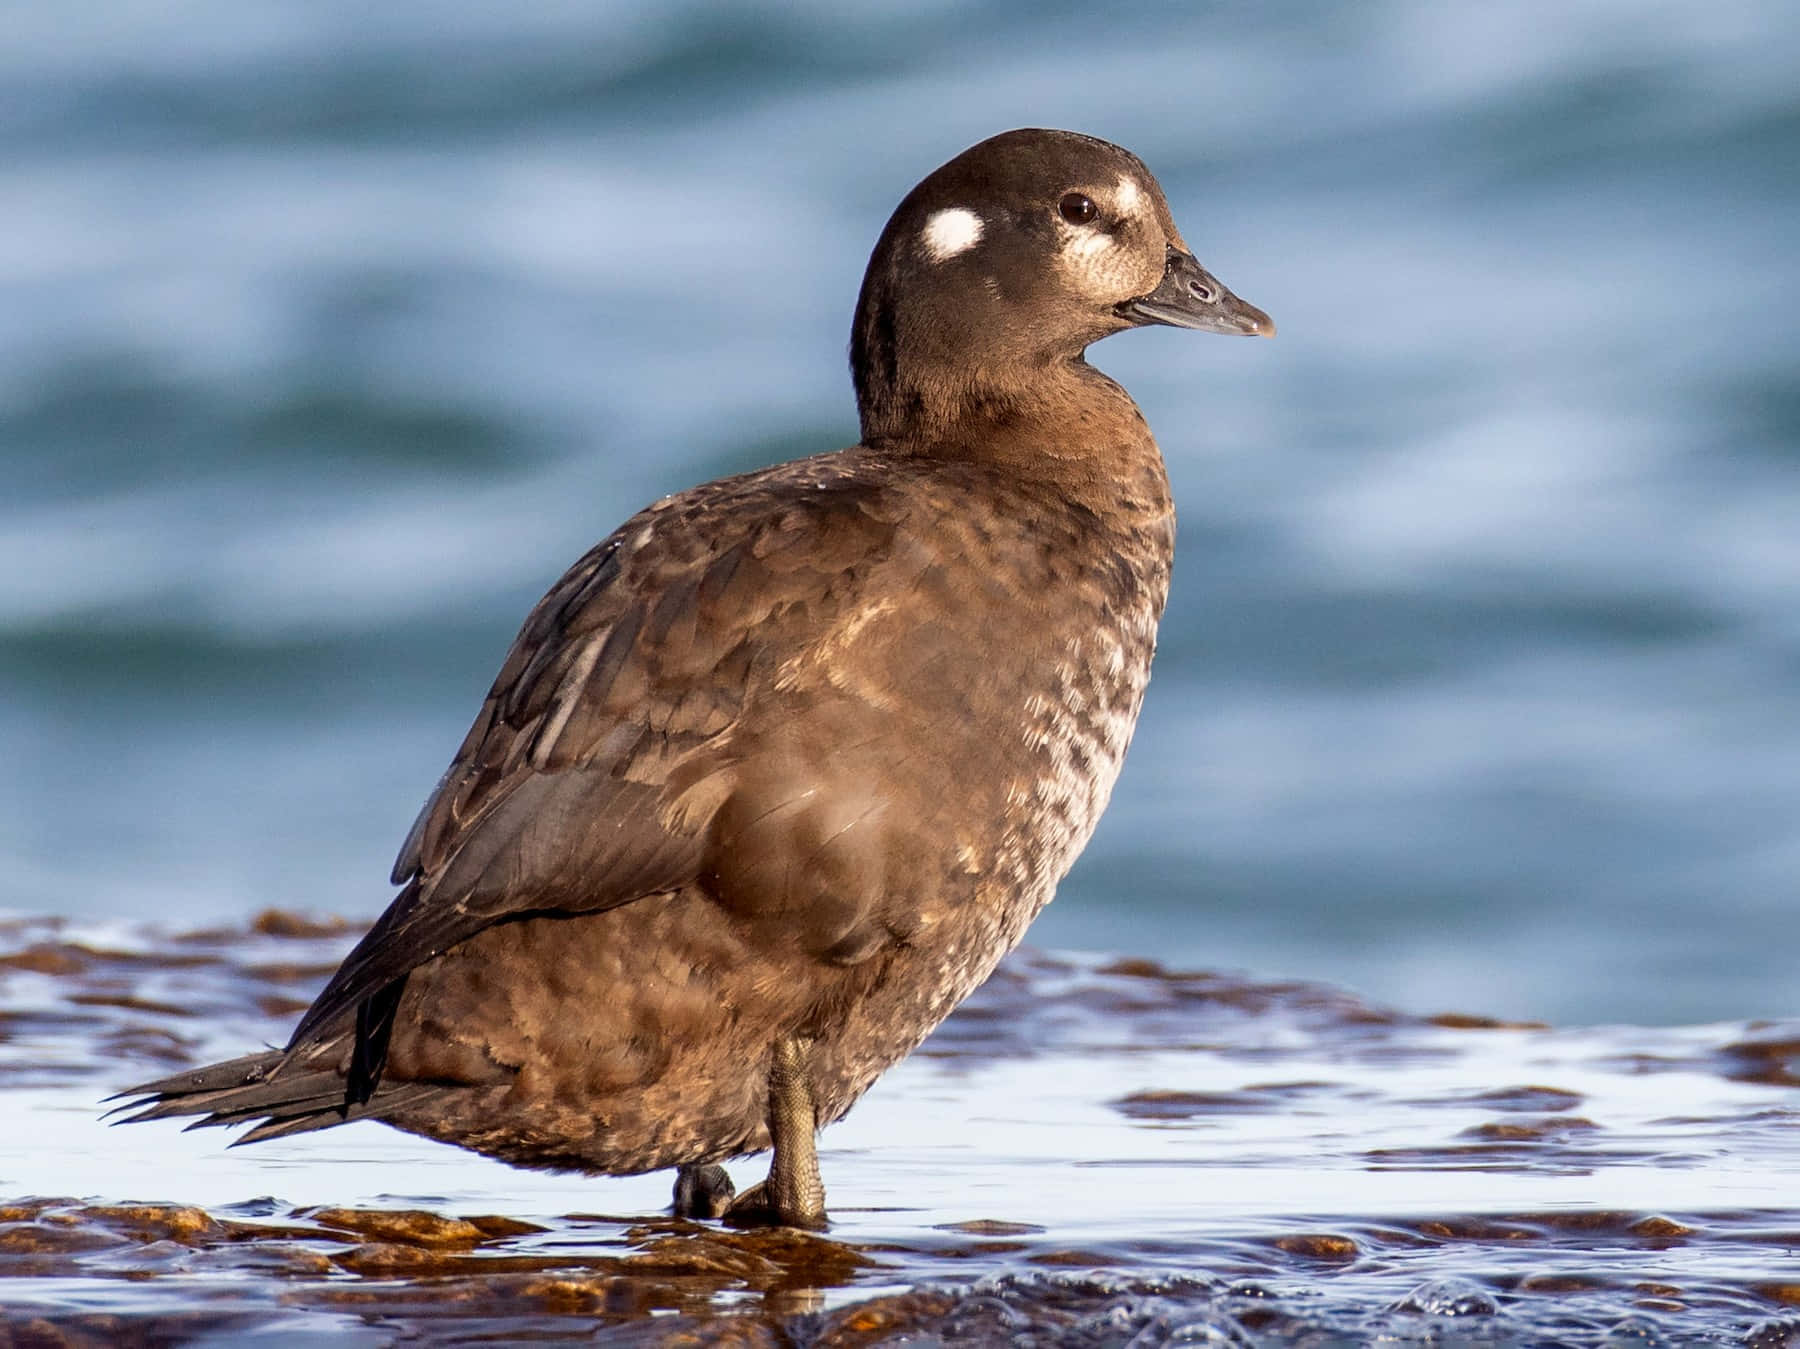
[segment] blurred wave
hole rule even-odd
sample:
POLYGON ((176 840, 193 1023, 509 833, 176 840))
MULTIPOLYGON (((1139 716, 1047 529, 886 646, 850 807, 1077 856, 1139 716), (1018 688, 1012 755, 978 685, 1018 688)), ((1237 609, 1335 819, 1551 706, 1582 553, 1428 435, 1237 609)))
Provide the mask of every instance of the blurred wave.
POLYGON ((961 5, 435 5, 252 7, 196 1, 18 11, 0 53, 0 469, 0 906, 196 921, 276 905, 373 914, 391 850, 455 744, 527 606, 570 560, 642 502, 705 477, 852 441, 844 336, 866 252, 900 194, 963 145, 1014 124, 1068 125, 1126 143, 1157 170, 1202 260, 1282 325, 1276 345, 1127 334, 1093 353, 1139 397, 1169 456, 1183 524, 1176 588, 1139 740, 1102 831, 1033 939, 1351 982, 1383 1001, 1570 1019, 1663 1022, 1792 1012, 1791 930, 1800 851, 1800 262, 1790 239, 1800 197, 1799 23, 1776 1, 1528 3, 1485 11, 1392 0, 1352 8, 961 5))

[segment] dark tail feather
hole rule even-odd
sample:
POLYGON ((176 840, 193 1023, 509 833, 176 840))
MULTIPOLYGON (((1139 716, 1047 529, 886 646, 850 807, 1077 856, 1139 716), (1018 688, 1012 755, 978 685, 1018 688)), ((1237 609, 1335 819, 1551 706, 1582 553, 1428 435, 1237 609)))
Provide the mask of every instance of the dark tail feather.
POLYGON ((352 1106, 367 1103, 375 1093, 385 1064, 395 1018, 408 979, 404 974, 361 1002, 357 1007, 354 1045, 346 1086, 345 1101, 352 1106))
POLYGON ((236 1093, 255 1090, 267 1082, 286 1056, 280 1051, 271 1050, 180 1073, 130 1087, 106 1099, 123 1102, 106 1113, 110 1116, 129 1110, 138 1112, 115 1122, 119 1123, 207 1112, 212 1102, 229 1098, 236 1093))
MULTIPOLYGON (((366 1103, 345 1106, 341 1099, 325 1104, 297 1102, 280 1111, 266 1112, 269 1118, 231 1143, 232 1147, 309 1132, 364 1118, 386 1119, 397 1111, 427 1099, 444 1090, 435 1084, 410 1084, 380 1090, 366 1103)), ((210 1118, 202 1124, 216 1122, 210 1118)))
POLYGON ((272 1050, 138 1084, 109 1099, 123 1102, 109 1114, 131 1111, 115 1123, 129 1123, 183 1116, 199 1116, 189 1128, 256 1123, 237 1143, 248 1143, 332 1126, 360 1118, 383 1118, 442 1088, 432 1084, 399 1084, 373 1088, 363 1101, 347 1100, 341 1040, 306 1056, 272 1050))
POLYGON ((122 1102, 107 1114, 124 1116, 115 1123, 130 1123, 174 1117, 199 1116, 188 1128, 254 1123, 234 1145, 310 1131, 362 1118, 384 1118, 443 1088, 435 1084, 381 1083, 396 1013, 406 982, 403 978, 388 984, 358 1007, 348 1069, 343 1066, 348 1027, 310 1043, 257 1053, 139 1084, 107 1099, 122 1102))

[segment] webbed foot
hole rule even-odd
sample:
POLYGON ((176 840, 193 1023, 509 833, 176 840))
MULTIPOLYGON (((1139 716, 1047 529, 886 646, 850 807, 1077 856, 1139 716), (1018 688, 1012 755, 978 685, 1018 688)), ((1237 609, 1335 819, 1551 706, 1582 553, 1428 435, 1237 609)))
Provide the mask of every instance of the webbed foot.
POLYGON ((725 1217, 731 1210, 736 1197, 735 1186, 724 1167, 715 1164, 701 1165, 687 1164, 679 1167, 674 1189, 671 1211, 677 1217, 696 1219, 717 1219, 725 1217))

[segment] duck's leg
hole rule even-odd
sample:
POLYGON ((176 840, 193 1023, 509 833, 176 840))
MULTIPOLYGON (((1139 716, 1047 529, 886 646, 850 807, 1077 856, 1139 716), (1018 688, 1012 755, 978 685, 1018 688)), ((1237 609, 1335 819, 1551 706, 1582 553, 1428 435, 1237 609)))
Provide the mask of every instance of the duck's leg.
POLYGON ((774 1149, 768 1179, 734 1200, 726 1219, 735 1224, 757 1225, 772 1224, 819 1229, 827 1225, 822 1184, 816 1150, 817 1115, 811 1087, 807 1078, 801 1041, 785 1036, 773 1046, 769 1080, 768 1125, 774 1149))
POLYGON ((697 1219, 717 1219, 725 1216, 731 1209, 735 1195, 735 1187, 724 1167, 716 1164, 685 1164, 679 1167, 674 1189, 672 1208, 673 1216, 697 1219))

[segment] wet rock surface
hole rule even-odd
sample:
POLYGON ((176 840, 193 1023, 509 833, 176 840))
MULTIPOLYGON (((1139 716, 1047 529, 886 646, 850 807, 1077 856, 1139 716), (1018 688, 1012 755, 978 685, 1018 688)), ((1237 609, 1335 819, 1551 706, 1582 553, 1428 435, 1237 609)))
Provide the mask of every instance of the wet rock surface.
POLYGON ((1470 1012, 1407 1016, 1318 985, 1171 972, 1148 963, 1022 953, 822 1143, 835 1223, 830 1233, 742 1232, 661 1217, 668 1177, 611 1180, 522 1174, 370 1125, 234 1152, 225 1133, 99 1125, 97 1099, 141 1077, 276 1040, 356 935, 349 925, 270 913, 246 929, 176 934, 15 919, 0 928, 0 1345, 223 1342, 252 1335, 327 1335, 347 1344, 528 1340, 761 1345, 1334 1345, 1339 1344, 1800 1345, 1800 1023, 1568 1030, 1495 1023, 1470 1012))

